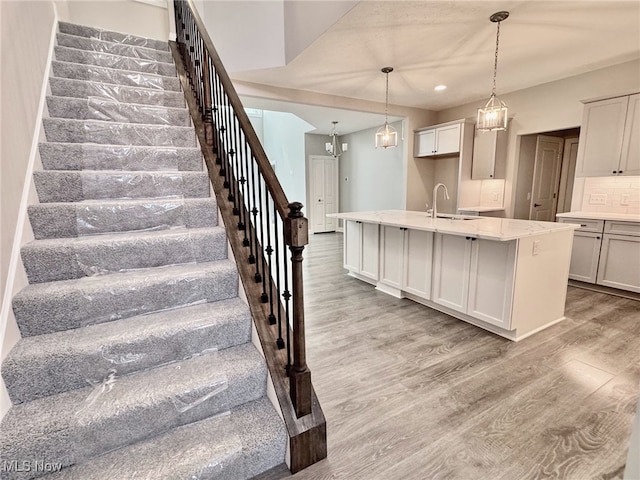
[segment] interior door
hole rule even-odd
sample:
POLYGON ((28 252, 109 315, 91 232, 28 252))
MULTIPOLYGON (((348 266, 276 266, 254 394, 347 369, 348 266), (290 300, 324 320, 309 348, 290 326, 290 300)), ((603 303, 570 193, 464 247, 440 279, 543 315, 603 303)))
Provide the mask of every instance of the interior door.
POLYGON ((313 233, 331 232, 336 230, 337 219, 328 217, 327 214, 338 213, 338 167, 336 158, 328 156, 312 156, 310 159, 310 173, 311 171, 310 183, 311 187, 312 217, 313 233))
POLYGON ((539 135, 537 139, 534 171, 531 202, 529 219, 539 221, 555 221, 555 217, 557 205, 557 199, 559 187, 559 178, 563 145, 564 141, 563 138, 539 135))

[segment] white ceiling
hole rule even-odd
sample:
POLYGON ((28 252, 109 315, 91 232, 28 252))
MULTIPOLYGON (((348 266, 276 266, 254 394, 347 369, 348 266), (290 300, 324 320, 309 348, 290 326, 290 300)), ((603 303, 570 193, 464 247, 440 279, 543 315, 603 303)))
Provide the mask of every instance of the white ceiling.
MULTIPOLYGON (((640 0, 614 1, 549 1, 545 0, 523 1, 412 1, 396 0, 392 1, 363 1, 359 3, 287 65, 283 67, 231 73, 232 78, 250 82, 381 102, 384 102, 384 76, 379 69, 385 66, 393 66, 395 70, 390 75, 390 103, 437 111, 472 102, 483 103, 491 93, 496 27, 488 18, 495 11, 508 10, 511 16, 501 24, 497 90, 499 95, 631 60, 640 57, 640 0), (444 92, 434 92, 433 87, 443 83, 449 87, 444 92)), ((316 122, 329 122, 337 112, 328 113, 316 122)), ((367 123, 382 123, 378 114, 367 123)), ((289 106, 280 106, 272 109, 292 111, 289 106)))

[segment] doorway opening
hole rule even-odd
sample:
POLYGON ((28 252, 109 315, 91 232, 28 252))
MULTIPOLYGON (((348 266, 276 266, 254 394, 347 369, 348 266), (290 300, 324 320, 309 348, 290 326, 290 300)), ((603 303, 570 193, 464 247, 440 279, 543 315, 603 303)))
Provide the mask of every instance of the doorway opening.
POLYGON ((535 133, 521 136, 516 185, 516 197, 513 217, 519 219, 546 221, 554 222, 557 213, 570 211, 575 171, 580 127, 562 130, 535 133))

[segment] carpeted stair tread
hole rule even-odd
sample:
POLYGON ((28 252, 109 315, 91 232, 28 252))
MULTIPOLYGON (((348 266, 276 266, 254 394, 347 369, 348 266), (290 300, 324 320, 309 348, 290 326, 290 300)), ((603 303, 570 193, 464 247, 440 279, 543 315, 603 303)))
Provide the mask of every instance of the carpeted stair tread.
POLYGON ((167 76, 176 76, 176 71, 175 66, 171 63, 158 62, 151 60, 139 59, 106 53, 94 52, 73 48, 61 46, 56 46, 54 49, 55 59, 61 61, 100 66, 117 69, 156 74, 167 76))
POLYGON ((40 158, 45 170, 118 170, 141 171, 169 171, 173 170, 182 171, 203 171, 203 165, 202 154, 199 148, 183 147, 167 147, 89 144, 69 143, 44 142, 39 144, 40 158))
POLYGON ((147 88, 161 91, 166 90, 180 92, 180 82, 177 77, 138 72, 78 63, 54 60, 52 63, 52 72, 55 77, 98 82, 102 82, 107 84, 147 88))
POLYGON ((13 312, 23 337, 55 332, 178 307, 227 299, 238 295, 238 277, 235 263, 230 260, 152 268, 76 279, 27 285, 13 297, 13 312))
POLYGON ((159 50, 169 51, 168 44, 166 41, 156 40, 128 34, 116 32, 65 22, 58 22, 58 28, 61 33, 104 40, 129 45, 142 46, 159 50))
POLYGON ((46 100, 49 114, 53 118, 64 118, 88 120, 96 120, 142 124, 150 124, 184 126, 192 125, 190 116, 186 108, 180 108, 118 102, 113 100, 93 97, 87 99, 58 96, 48 96, 46 100))
POLYGON ((28 210, 31 225, 36 239, 76 237, 86 235, 149 230, 161 231, 168 228, 185 227, 189 228, 210 227, 218 225, 216 197, 207 198, 183 198, 102 200, 92 200, 70 203, 53 203, 29 205, 28 210))
MULTIPOLYGON (((266 367, 264 359, 250 342, 223 350, 210 352, 182 361, 120 377, 113 373, 96 385, 55 395, 14 406, 0 423, 0 455, 5 461, 32 459, 45 456, 48 462, 59 462, 66 466, 81 462, 111 450, 161 434, 172 428, 191 423, 229 410, 244 403, 264 397, 266 390, 266 367)), ((23 478, 34 477, 29 471, 23 478)))
POLYGON ((95 120, 85 120, 54 118, 43 118, 45 135, 48 142, 109 144, 118 145, 152 146, 197 147, 196 139, 193 127, 121 123, 95 120))
POLYGON ((57 96, 79 98, 99 97, 125 103, 154 105, 181 108, 185 108, 185 103, 184 96, 181 92, 123 85, 111 84, 87 80, 66 78, 50 77, 49 82, 52 95, 57 96))
POLYGON ((147 47, 130 45, 104 40, 79 36, 59 32, 56 36, 58 46, 62 46, 90 51, 93 51, 129 57, 150 60, 167 63, 173 63, 173 59, 171 53, 167 51, 163 51, 147 47))
POLYGON ((116 369, 119 376, 181 360, 206 351, 221 350, 248 342, 251 336, 251 318, 248 307, 243 301, 237 298, 201 304, 113 321, 71 330, 23 338, 10 352, 2 365, 2 374, 12 402, 16 404, 88 386, 87 381, 97 383, 108 376, 110 369, 116 369))
POLYGON ((114 273, 122 271, 182 264, 211 262, 227 258, 226 232, 221 226, 197 229, 169 229, 159 232, 132 232, 72 238, 37 240, 28 243, 21 248, 21 257, 30 283, 39 283, 80 278, 88 276, 114 273))
POLYGON ((210 193, 209 179, 206 172, 121 171, 91 170, 76 171, 68 170, 58 171, 54 170, 34 171, 34 181, 40 202, 44 203, 53 202, 74 202, 91 199, 99 199, 173 197, 207 197, 210 193))
POLYGON ((247 480, 283 462, 287 437, 286 431, 274 408, 265 397, 231 409, 228 415, 222 415, 179 427, 158 437, 123 448, 94 459, 84 464, 71 467, 48 477, 52 480, 107 480, 131 478, 132 472, 141 479, 247 480))

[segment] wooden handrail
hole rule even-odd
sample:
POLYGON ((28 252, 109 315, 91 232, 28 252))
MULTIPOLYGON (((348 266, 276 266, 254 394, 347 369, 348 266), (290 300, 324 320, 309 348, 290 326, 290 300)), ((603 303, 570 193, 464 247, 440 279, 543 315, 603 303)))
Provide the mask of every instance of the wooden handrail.
POLYGON ((192 0, 174 0, 177 40, 170 43, 193 121, 241 279, 273 381, 276 394, 290 437, 291 469, 294 473, 326 456, 326 423, 311 382, 311 374, 306 362, 302 253, 308 241, 308 222, 302 212, 303 204, 288 200, 196 9, 192 0), (292 256, 287 258, 287 246, 292 256))
POLYGON ((254 154, 258 166, 270 191, 279 214, 284 219, 289 215, 288 207, 289 203, 280 183, 268 160, 267 156, 247 115, 230 78, 216 50, 205 26, 192 0, 180 0, 188 4, 194 21, 222 85, 229 98, 232 107, 245 133, 247 140, 254 154))

